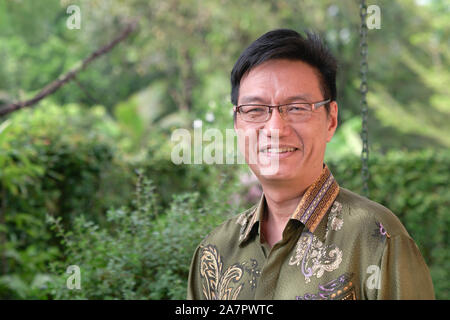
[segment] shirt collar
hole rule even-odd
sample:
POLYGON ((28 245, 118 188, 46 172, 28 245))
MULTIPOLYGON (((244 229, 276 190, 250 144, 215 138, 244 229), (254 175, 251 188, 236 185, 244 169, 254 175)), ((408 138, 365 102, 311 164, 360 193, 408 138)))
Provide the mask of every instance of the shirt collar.
MULTIPOLYGON (((307 189, 299 202, 299 203, 290 218, 300 221, 311 233, 314 233, 319 224, 335 200, 339 192, 339 186, 325 163, 324 165, 321 174, 307 189)), ((251 231, 257 222, 261 221, 264 216, 266 204, 265 197, 263 193, 258 204, 242 214, 237 222, 242 225, 239 240, 240 244, 247 240, 251 231)))

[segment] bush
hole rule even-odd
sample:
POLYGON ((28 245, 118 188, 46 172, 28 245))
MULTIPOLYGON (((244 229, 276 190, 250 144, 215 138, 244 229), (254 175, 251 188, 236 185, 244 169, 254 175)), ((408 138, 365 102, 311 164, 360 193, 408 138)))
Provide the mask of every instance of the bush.
POLYGON ((0 298, 41 298, 39 288, 48 277, 47 264, 60 256, 60 245, 45 223, 46 214, 61 218, 62 223, 69 228, 74 217, 80 214, 85 214, 95 221, 102 221, 108 208, 115 203, 123 203, 128 196, 126 179, 130 179, 128 184, 132 193, 132 177, 117 154, 115 144, 119 134, 112 120, 107 117, 102 107, 98 107, 86 110, 76 105, 60 107, 47 102, 34 109, 26 109, 15 113, 6 121, 1 124, 0 139, 0 298), (119 189, 114 188, 118 181, 122 182, 119 189))
MULTIPOLYGON (((208 202, 203 201, 198 192, 173 195, 172 205, 162 213, 154 214, 160 210, 156 204, 154 185, 140 173, 134 205, 134 210, 124 207, 109 210, 107 216, 109 225, 102 228, 82 216, 76 218, 73 230, 64 232, 57 219, 48 218, 53 227, 64 240, 66 261, 57 261, 52 264, 52 272, 57 275, 49 285, 48 295, 56 299, 184 299, 186 295, 186 284, 193 251, 203 237, 215 226, 240 209, 222 200, 224 195, 223 191, 217 191, 208 202), (81 290, 68 290, 66 284, 67 277, 64 273, 68 265, 79 265, 81 272, 81 290)), ((229 182, 222 180, 222 185, 218 185, 218 190, 228 190, 229 182)))

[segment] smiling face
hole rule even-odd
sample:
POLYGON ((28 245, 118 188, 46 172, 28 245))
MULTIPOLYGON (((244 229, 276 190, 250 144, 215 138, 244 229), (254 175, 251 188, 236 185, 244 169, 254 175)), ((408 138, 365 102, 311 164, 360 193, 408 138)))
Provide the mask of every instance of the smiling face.
MULTIPOLYGON (((332 138, 337 126, 337 104, 333 100, 330 104, 330 111, 328 115, 325 107, 320 107, 312 113, 311 117, 307 121, 297 122, 290 122, 283 119, 276 108, 272 109, 272 116, 268 121, 260 123, 244 122, 237 113, 235 124, 235 130, 249 130, 254 132, 257 138, 258 146, 256 150, 259 161, 249 161, 249 149, 248 141, 239 141, 240 149, 251 169, 262 183, 268 180, 294 181, 300 179, 309 185, 321 174, 326 145, 332 138), (263 164, 276 159, 277 171, 264 175, 263 164), (267 149, 271 139, 278 135, 278 148, 267 149)), ((270 60, 255 67, 240 80, 238 104, 254 104, 277 105, 295 102, 305 102, 309 103, 322 101, 330 98, 323 95, 316 69, 301 61, 281 60, 270 60)))

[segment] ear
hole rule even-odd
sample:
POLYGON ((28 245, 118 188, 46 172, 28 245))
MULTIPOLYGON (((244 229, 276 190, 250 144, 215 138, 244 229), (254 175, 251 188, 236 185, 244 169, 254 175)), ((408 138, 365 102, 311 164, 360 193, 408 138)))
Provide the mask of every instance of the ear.
POLYGON ((336 101, 332 101, 330 104, 330 109, 329 114, 327 118, 327 142, 330 142, 337 128, 338 122, 338 106, 336 101))

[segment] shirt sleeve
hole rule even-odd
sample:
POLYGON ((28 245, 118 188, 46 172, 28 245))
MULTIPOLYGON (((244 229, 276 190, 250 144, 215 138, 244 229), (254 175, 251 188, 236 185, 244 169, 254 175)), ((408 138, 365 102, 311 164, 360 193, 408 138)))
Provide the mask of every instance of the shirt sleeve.
POLYGON ((386 246, 381 260, 380 287, 377 298, 381 300, 401 300, 405 299, 418 300, 426 300, 435 299, 434 291, 431 277, 427 266, 415 242, 408 235, 398 235, 387 239, 386 246))
POLYGON ((202 288, 200 276, 199 256, 200 252, 200 244, 196 250, 193 256, 190 267, 188 280, 187 293, 187 300, 198 300, 202 299, 202 288))

